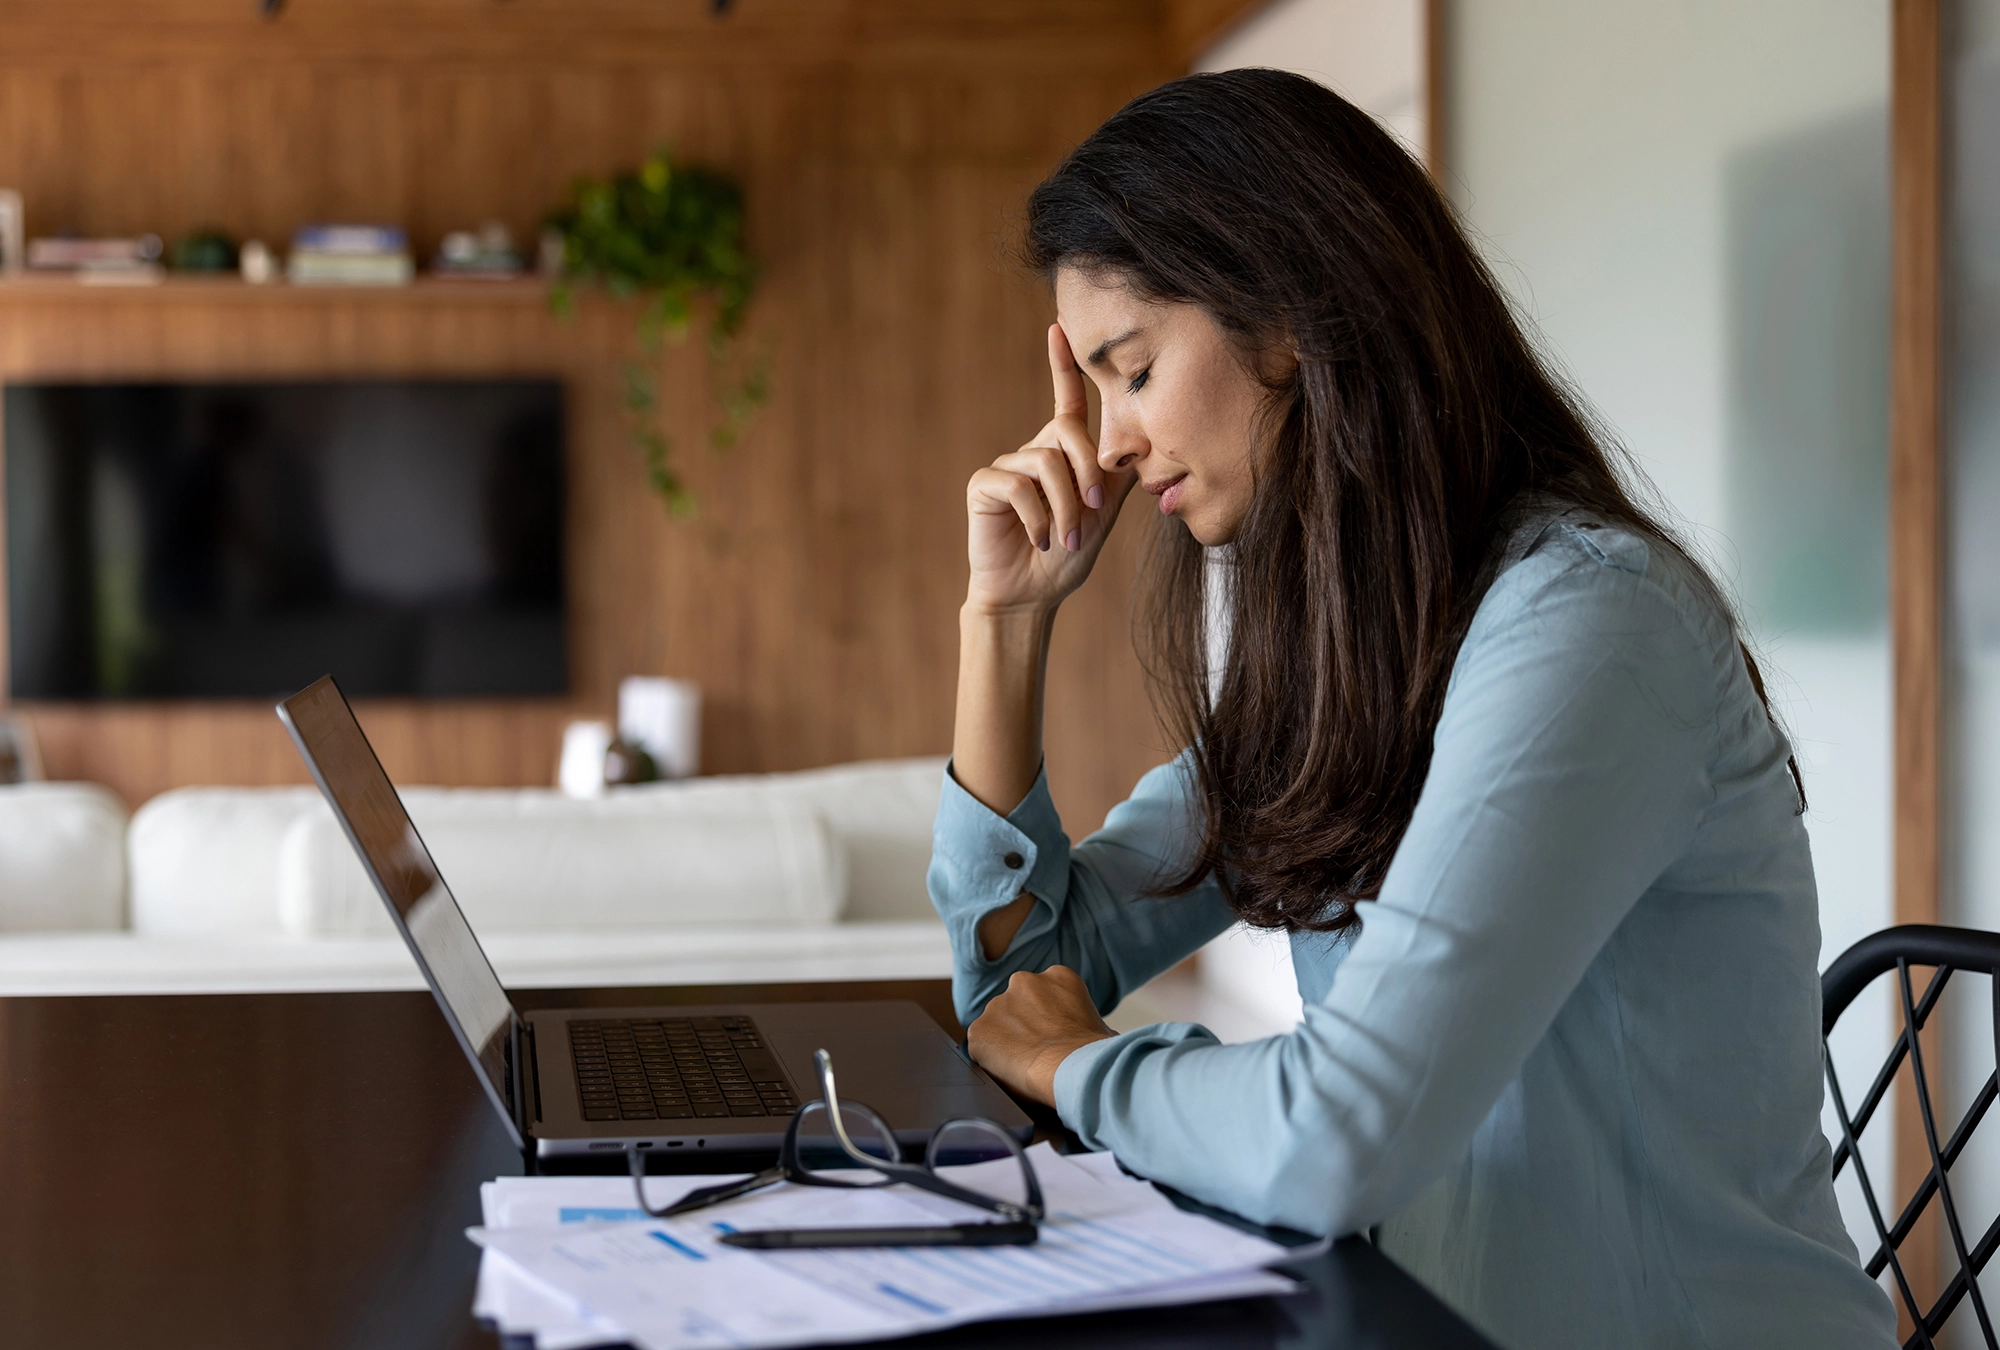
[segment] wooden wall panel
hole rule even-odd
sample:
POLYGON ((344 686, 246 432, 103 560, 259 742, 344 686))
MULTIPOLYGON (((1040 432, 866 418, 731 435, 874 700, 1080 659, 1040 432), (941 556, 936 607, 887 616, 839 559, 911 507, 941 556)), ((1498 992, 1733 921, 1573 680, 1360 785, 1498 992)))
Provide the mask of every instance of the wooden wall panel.
MULTIPOLYGON (((406 783, 517 784, 550 782, 563 722, 608 713, 619 676, 654 671, 699 679, 706 693, 704 764, 710 772, 760 771, 947 749, 963 583, 963 482, 974 467, 1022 441, 1046 418, 1048 293, 1008 256, 1026 191, 1078 138, 1158 75, 1158 11, 1146 0, 1062 4, 746 3, 723 25, 682 3, 300 0, 276 24, 258 21, 248 0, 80 0, 56 23, 47 7, 0 3, 0 183, 24 192, 31 231, 176 232, 207 223, 276 241, 315 218, 402 221, 426 255, 445 230, 499 217, 525 239, 577 175, 625 168, 659 144, 739 173, 748 189, 753 244, 768 266, 750 329, 774 351, 774 400, 727 458, 700 448, 708 418, 698 346, 669 351, 662 378, 701 516, 674 523, 648 494, 620 423, 615 379, 631 316, 607 300, 559 322, 532 285, 328 293, 187 284, 129 293, 0 286, 0 377, 557 373, 571 398, 572 696, 554 701, 366 704, 361 712, 392 773, 406 783)), ((1074 826, 1090 827, 1159 754, 1130 649, 1126 589, 1143 522, 1139 512, 1059 626, 1049 715, 1052 779, 1074 826)), ((31 708, 53 773, 106 781, 133 803, 175 784, 301 782, 300 767, 262 704, 31 708)))
MULTIPOLYGON (((1943 146, 1943 0, 1896 0, 1892 8, 1892 248, 1889 493, 1889 565, 1893 703, 1893 912, 1897 924, 1939 923, 1942 864, 1942 760, 1944 685, 1944 548, 1942 408, 1943 146)), ((1899 1078, 1894 1121, 1895 1195, 1912 1196, 1931 1171, 1923 1121, 1911 1078, 1899 1078)), ((1938 1209, 1930 1209, 1900 1249, 1902 1263, 1921 1300, 1930 1300, 1951 1272, 1938 1209)), ((1928 1065, 1947 1063, 1935 1020, 1920 1039, 1928 1065)), ((1899 1303, 1900 1336, 1911 1326, 1899 1303)))

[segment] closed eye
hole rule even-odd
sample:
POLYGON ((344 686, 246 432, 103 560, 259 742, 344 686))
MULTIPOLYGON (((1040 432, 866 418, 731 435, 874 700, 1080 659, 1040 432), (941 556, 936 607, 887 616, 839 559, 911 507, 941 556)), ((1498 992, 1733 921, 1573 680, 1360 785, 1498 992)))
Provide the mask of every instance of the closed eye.
POLYGON ((1138 393, 1148 381, 1150 373, 1150 368, 1146 368, 1135 374, 1128 382, 1128 393, 1138 393))

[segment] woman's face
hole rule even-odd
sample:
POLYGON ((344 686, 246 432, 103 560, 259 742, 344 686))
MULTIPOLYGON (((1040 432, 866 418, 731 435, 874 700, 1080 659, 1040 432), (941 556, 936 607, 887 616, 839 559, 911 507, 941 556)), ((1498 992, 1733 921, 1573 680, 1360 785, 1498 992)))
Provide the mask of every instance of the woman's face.
POLYGON ((1134 471, 1162 514, 1179 516, 1196 540, 1207 547, 1230 542, 1247 514, 1254 489, 1253 461, 1256 424, 1267 395, 1213 319, 1196 304, 1144 301, 1123 283, 1108 282, 1065 267, 1056 276, 1057 317, 1080 367, 1100 390, 1102 409, 1097 458, 1106 471, 1134 471))

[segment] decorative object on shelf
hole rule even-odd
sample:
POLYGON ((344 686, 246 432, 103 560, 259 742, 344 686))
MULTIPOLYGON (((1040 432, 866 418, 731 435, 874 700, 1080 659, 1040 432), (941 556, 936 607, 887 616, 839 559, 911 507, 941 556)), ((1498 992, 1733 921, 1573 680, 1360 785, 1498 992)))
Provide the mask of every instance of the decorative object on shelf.
POLYGON ((661 778, 675 779, 695 776, 699 771, 701 692, 695 681, 635 676, 620 681, 618 705, 618 737, 649 754, 661 778))
POLYGON ((634 444, 646 464, 649 482, 676 516, 692 515, 695 503, 672 463, 672 444, 659 423, 657 363, 663 339, 683 336, 701 306, 707 308, 706 342, 712 391, 722 416, 709 433, 710 448, 720 452, 736 444, 751 414, 768 400, 769 354, 741 352, 738 337, 759 269, 744 247, 744 202, 738 184, 717 170, 675 164, 664 150, 636 169, 606 181, 586 180, 576 184, 572 206, 552 214, 546 224, 562 238, 562 274, 552 285, 551 300, 558 313, 569 312, 577 285, 596 285, 616 299, 639 302, 636 356, 623 367, 625 402, 634 444))
POLYGON ((658 780, 660 775, 654 760, 644 749, 622 738, 613 740, 606 752, 602 776, 607 787, 625 786, 658 780))
POLYGON ((44 777, 42 763, 31 723, 25 715, 0 713, 0 785, 40 782, 44 777))
POLYGON ((72 273, 83 284, 150 284, 159 281, 164 273, 159 261, 164 247, 159 237, 150 233, 128 238, 89 238, 76 235, 64 235, 30 240, 25 254, 30 270, 72 273))
POLYGON ((573 798, 587 799, 603 796, 606 786, 604 773, 607 755, 615 738, 611 725, 601 721, 573 721, 565 727, 558 769, 558 786, 563 794, 573 798))
POLYGON ((10 189, 0 189, 0 273, 15 274, 25 267, 25 220, 23 200, 20 192, 10 189))
POLYGON ((215 228, 204 227, 191 231, 175 242, 170 255, 171 267, 177 271, 195 273, 226 273, 238 270, 238 247, 225 232, 215 228))
POLYGON ((641 746, 614 733, 610 724, 599 721, 574 721, 565 728, 558 770, 558 785, 563 795, 584 800, 602 797, 610 787, 655 781, 661 776, 654 758, 641 746))
POLYGON ((509 280, 519 278, 524 272, 522 261, 514 246, 511 233, 502 222, 488 220, 476 231, 453 231, 444 236, 432 270, 441 277, 474 280, 509 280))
POLYGON ((277 279, 279 270, 277 261, 271 250, 263 241, 254 239, 246 242, 239 251, 238 271, 243 281, 253 285, 263 285, 272 283, 277 279))
POLYGON ((558 771, 558 785, 563 795, 584 800, 602 797, 608 788, 658 780, 660 775, 652 757, 641 747, 614 734, 610 724, 599 721, 575 721, 566 726, 558 771))
POLYGON ((288 279, 297 285, 357 285, 398 286, 410 283, 415 271, 405 232, 400 227, 380 225, 311 225, 296 230, 286 268, 288 279))

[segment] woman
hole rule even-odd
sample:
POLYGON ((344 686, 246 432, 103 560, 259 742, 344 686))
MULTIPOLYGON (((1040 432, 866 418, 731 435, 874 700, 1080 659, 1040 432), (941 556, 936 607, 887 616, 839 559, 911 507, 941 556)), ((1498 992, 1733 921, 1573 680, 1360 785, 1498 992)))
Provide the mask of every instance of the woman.
POLYGON ((1055 416, 1035 439, 972 477, 956 742, 936 830, 931 892, 955 943, 957 1000, 978 1063, 1140 1172, 1258 1220, 1331 1235, 1363 1230, 1504 1345, 1887 1345, 1894 1313, 1860 1269, 1836 1208, 1821 1129, 1816 899, 1796 770, 1718 588, 1626 489, 1580 406, 1537 359, 1428 178, 1370 119, 1314 83, 1268 70, 1182 79, 1134 101, 1087 140, 1031 198, 1027 253, 1055 285, 1055 416), (1158 707, 1186 752, 1144 779, 1095 836, 1070 846, 1040 774, 1044 656, 1057 605, 1085 579, 1133 487, 1162 515, 1144 575, 1140 632, 1158 707), (1306 1013, 1292 1034, 1230 1047, 1190 1024, 1112 1035, 1098 1014, 1238 920, 1289 932, 1306 1013), (1098 440, 1086 429, 1085 376, 1103 398, 1098 440), (1225 633, 1226 655, 1210 670, 1210 633, 1225 633))

